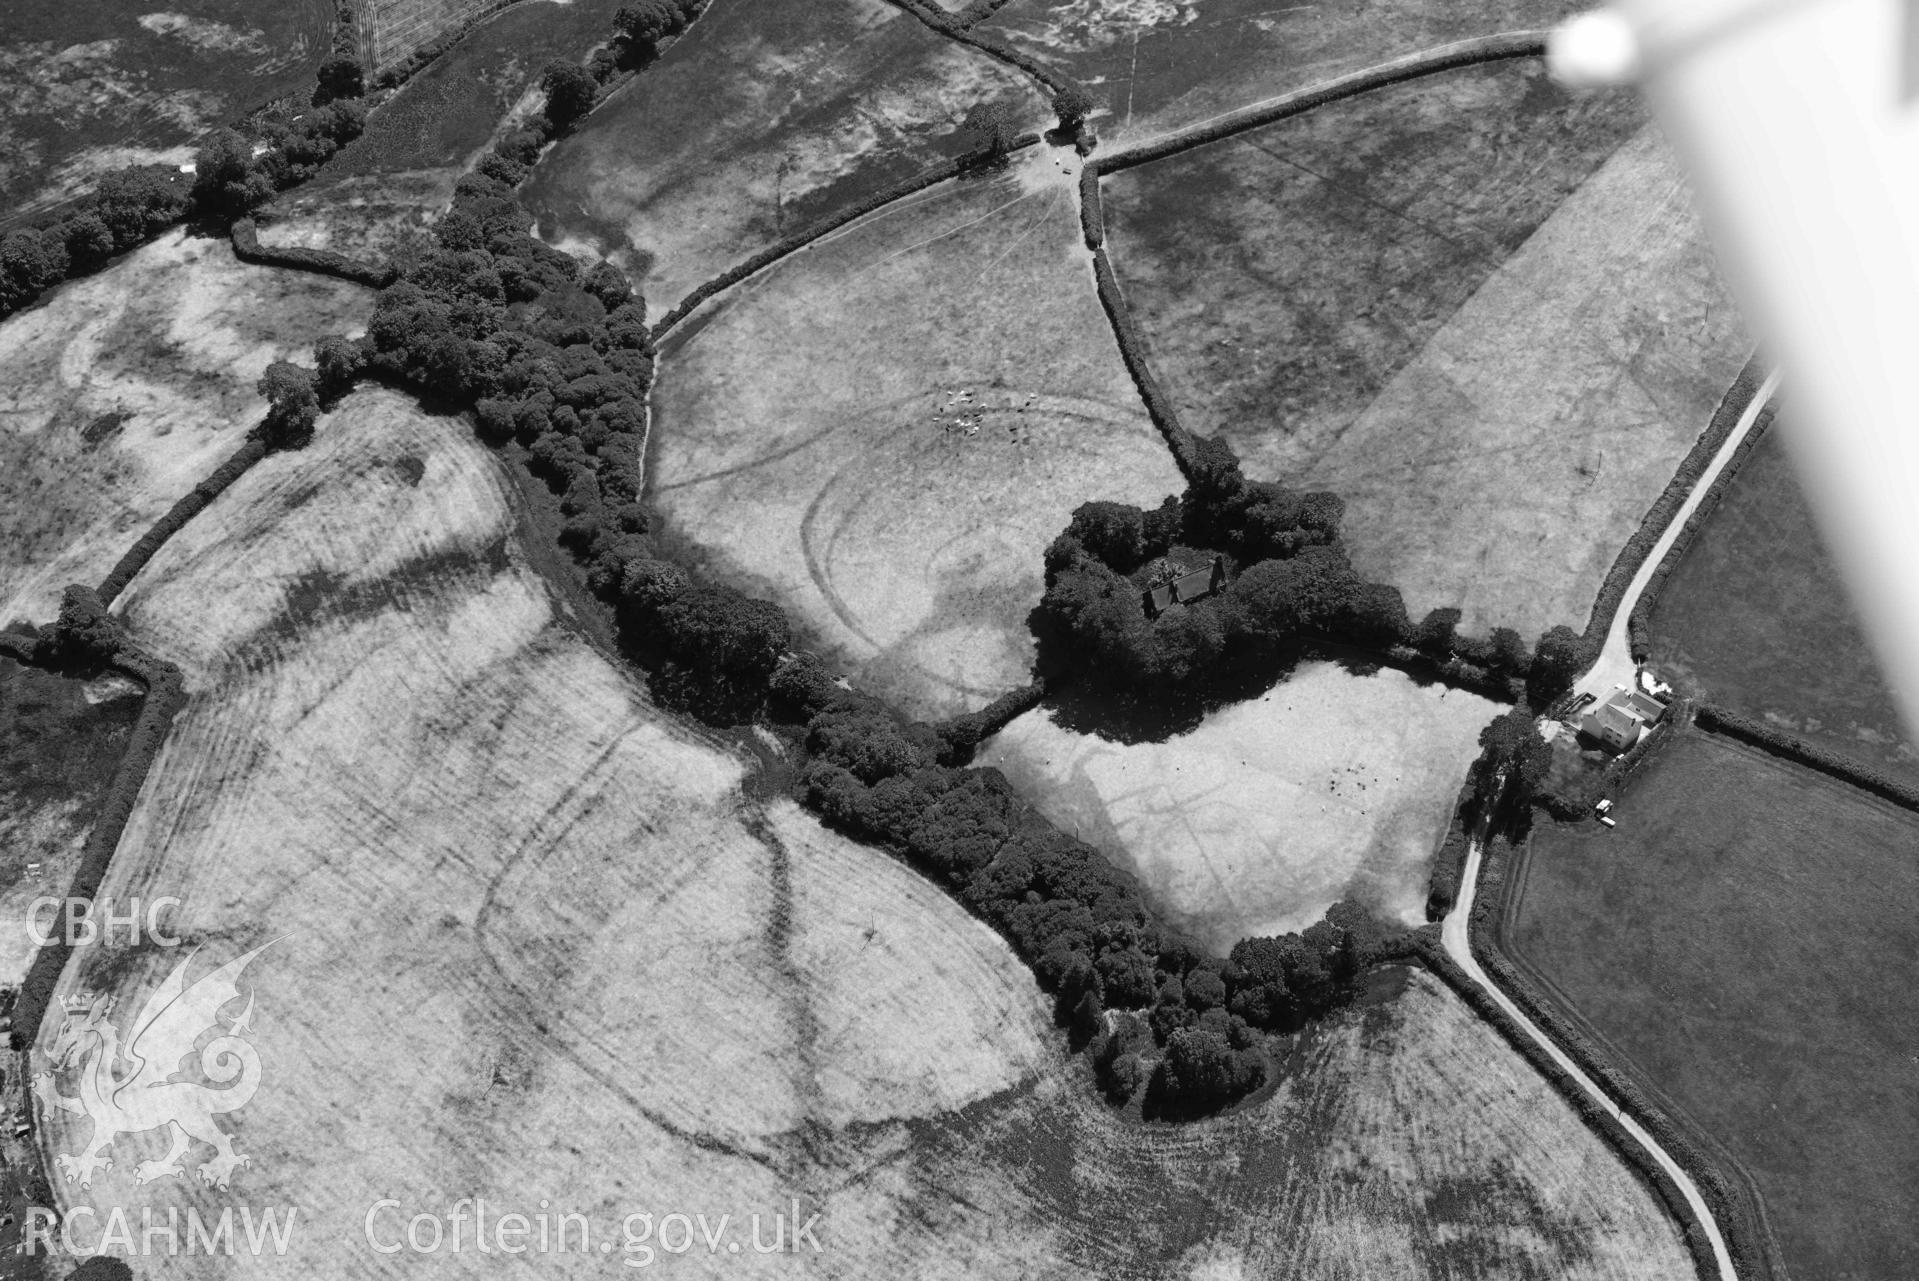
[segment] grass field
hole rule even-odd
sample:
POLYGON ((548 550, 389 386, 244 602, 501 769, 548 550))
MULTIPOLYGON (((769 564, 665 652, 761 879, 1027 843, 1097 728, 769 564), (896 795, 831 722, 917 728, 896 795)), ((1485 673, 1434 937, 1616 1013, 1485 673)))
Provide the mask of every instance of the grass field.
POLYGON ((135 0, 100 0, 79 6, 52 0, 9 0, 0 29, 0 227, 88 188, 98 173, 127 164, 191 159, 179 150, 203 132, 281 94, 311 90, 313 72, 326 52, 334 14, 333 0, 184 0, 165 8, 135 0))
POLYGON ((1152 505, 1183 486, 1163 443, 1146 420, 1096 298, 1079 235, 1071 183, 1051 155, 1033 151, 1012 171, 945 184, 820 242, 743 286, 669 340, 654 404, 649 484, 657 506, 696 561, 782 603, 802 631, 842 659, 863 686, 923 716, 977 707, 1029 679, 1033 648, 1025 617, 1042 595, 1042 553, 1079 504, 1097 497, 1152 505))
MULTIPOLYGON (((64 897, 99 804, 144 700, 139 685, 112 674, 85 682, 53 675, 0 657, 0 984, 18 985, 35 948, 27 922, 33 901, 42 896, 64 897)), ((52 914, 46 913, 39 920, 44 929, 52 914)))
POLYGON ((1150 341, 1155 365, 1187 426, 1205 435, 1222 435, 1267 467, 1305 465, 1353 424, 1393 378, 1580 184, 1644 124, 1644 112, 1630 93, 1571 96, 1552 84, 1537 59, 1456 70, 1334 103, 1225 141, 1112 175, 1103 181, 1107 228, 1126 294, 1150 341))
POLYGON ((1223 956, 1240 938, 1306 928, 1340 897, 1354 897, 1386 919, 1422 924, 1432 858, 1483 727, 1499 713, 1499 705, 1464 691, 1417 685, 1395 669, 1358 677, 1337 663, 1309 662, 1263 696, 1212 714, 1196 729, 1160 743, 1124 745, 1064 730, 1043 709, 1023 715, 981 748, 980 763, 995 765, 1055 824, 1100 848, 1137 876, 1159 909, 1223 956))
MULTIPOLYGON (((536 85, 542 66, 554 58, 577 61, 610 37, 617 5, 610 0, 575 0, 564 5, 543 0, 524 0, 480 24, 408 81, 370 116, 365 134, 342 150, 323 170, 314 184, 329 193, 340 180, 395 175, 408 182, 414 171, 464 170, 511 108, 536 85)), ((455 173, 447 175, 440 204, 449 198, 455 173)), ((496 8, 492 3, 467 3, 469 9, 496 8)))
POLYGON ((1105 108, 1094 124, 1107 143, 1138 141, 1398 56, 1462 39, 1506 31, 1546 28, 1578 8, 1561 0, 1500 0, 1473 6, 1435 6, 1411 0, 1369 0, 1338 6, 1274 6, 1265 0, 1013 0, 978 30, 1001 35, 1086 83, 1105 108))
POLYGON ((175 231, 95 275, 63 285, 43 305, 0 324, 0 622, 51 619, 65 584, 98 581, 141 532, 231 453, 266 409, 253 384, 271 359, 297 357, 309 363, 314 342, 328 333, 358 332, 369 308, 370 291, 319 276, 240 265, 226 243, 175 231))
POLYGON ((1919 944, 1910 906, 1919 895, 1919 820, 1835 782, 1721 739, 1691 732, 1639 777, 1618 806, 1616 831, 1589 824, 1538 830, 1511 940, 1516 950, 1655 1085, 1745 1166, 1757 1185, 1788 1268, 1794 1277, 1902 1278, 1912 1275, 1919 1248, 1909 1209, 1919 1198, 1918 1032, 1909 1009, 1919 944))
POLYGON ((955 134, 968 109, 984 100, 1008 103, 1028 128, 1049 122, 1044 101, 1011 70, 939 35, 884 0, 717 0, 656 64, 617 91, 577 132, 550 151, 523 192, 546 238, 564 245, 584 244, 624 265, 661 312, 697 285, 777 239, 970 145, 955 134))
MULTIPOLYGON (((1248 177, 1219 178, 1219 217, 1173 223, 1153 207, 1206 207, 1197 189, 1155 164, 1118 180, 1110 203, 1116 268, 1135 294, 1170 382, 1244 456, 1249 474, 1326 486, 1347 499, 1345 533, 1360 571, 1399 587, 1414 618, 1439 605, 1461 607, 1469 633, 1507 624, 1532 638, 1557 622, 1582 628, 1606 570, 1706 424, 1748 353, 1673 157, 1650 127, 1635 133, 1568 196, 1553 202, 1611 143, 1627 121, 1596 107, 1597 120, 1570 123, 1553 90, 1509 72, 1464 74, 1455 98, 1440 86, 1394 91, 1456 110, 1482 92, 1514 111, 1513 130, 1535 118, 1565 146, 1541 145, 1546 181, 1501 168, 1541 144, 1488 138, 1479 161, 1453 151, 1437 166, 1457 189, 1506 173, 1528 212, 1493 209, 1457 224, 1444 198, 1379 177, 1381 203, 1427 224, 1421 229, 1377 210, 1331 227, 1316 211, 1372 198, 1350 186, 1337 197, 1314 177, 1298 178, 1312 212, 1231 194, 1239 182, 1251 190, 1281 162, 1247 145, 1229 145, 1216 165, 1243 158, 1248 177), (1230 317, 1224 333, 1180 324, 1196 312, 1230 317), (1127 191, 1145 216, 1129 223, 1127 191)), ((1312 117, 1272 127, 1273 151, 1331 173, 1345 128, 1312 117), (1283 151, 1294 123, 1305 140, 1283 151)), ((1445 122, 1444 111, 1410 126, 1402 144, 1445 122)))
POLYGON ((1790 412, 1757 446, 1666 583, 1651 615, 1651 666, 1695 695, 1745 712, 1887 773, 1919 782, 1919 755, 1897 711, 1812 517, 1779 433, 1793 431, 1790 412))

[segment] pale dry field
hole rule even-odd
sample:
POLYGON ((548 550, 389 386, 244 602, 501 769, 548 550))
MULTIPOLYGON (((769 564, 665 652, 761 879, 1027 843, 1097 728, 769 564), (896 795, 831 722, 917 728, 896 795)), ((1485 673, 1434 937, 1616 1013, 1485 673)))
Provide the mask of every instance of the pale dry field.
MULTIPOLYGON (((161 1150, 156 1135, 126 1137, 89 1190, 55 1183, 62 1205, 129 1212, 292 1205, 299 1214, 285 1257, 147 1256, 142 1277, 597 1275, 623 1257, 625 1214, 734 1216, 729 1239, 747 1242, 747 1215, 818 1211, 821 1255, 690 1254, 651 1260, 705 1275, 782 1271, 848 1277, 1188 1276, 1202 1263, 1312 1277, 1640 1278, 1685 1275, 1672 1223, 1554 1094, 1461 1005, 1421 977, 1397 1001, 1341 1016, 1276 1094, 1242 1114, 1178 1130, 1125 1124, 1095 1098, 1026 972, 993 934, 900 864, 826 832, 789 802, 744 797, 745 758, 651 709, 633 682, 578 639, 522 558, 502 477, 457 423, 424 417, 396 394, 362 391, 327 419, 307 452, 268 459, 168 546, 127 593, 126 621, 187 673, 191 696, 150 777, 103 894, 178 894, 198 972, 273 939, 250 973, 262 1087, 226 1124, 252 1160, 222 1193, 174 1177, 136 1188, 129 1168, 161 1150), (367 1241, 369 1209, 382 1244, 400 1239, 413 1213, 443 1215, 469 1196, 502 1213, 588 1215, 595 1250, 517 1254, 456 1252, 378 1254, 367 1241)), ((86 983, 136 1005, 181 953, 84 949, 61 991, 86 983)), ((86 1133, 53 1117, 46 1146, 70 1151, 86 1133)))
POLYGON ((1701 432, 1751 351, 1740 321, 1720 278, 1677 161, 1651 126, 1621 147, 1429 340, 1350 427, 1331 440, 1293 439, 1247 455, 1250 475, 1292 477, 1339 492, 1347 501, 1344 533, 1357 569, 1399 587, 1415 620, 1435 606, 1459 606, 1467 633, 1510 625, 1531 639, 1556 623, 1582 629, 1604 575, 1701 432))
POLYGON ((97 582, 141 532, 237 448, 266 409, 253 384, 270 361, 289 357, 310 364, 313 344, 328 333, 358 333, 370 308, 371 291, 324 277, 239 264, 226 243, 174 231, 91 277, 64 284, 45 304, 0 324, 0 625, 20 617, 45 622, 57 609, 60 590, 70 582, 97 582))
POLYGON ((1477 747, 1477 733, 1501 711, 1491 700, 1440 685, 1421 687, 1393 668, 1358 677, 1335 663, 1310 662, 1262 696, 1211 714, 1194 730, 1157 743, 1123 744, 1063 729, 1041 708, 1019 718, 980 748, 979 764, 996 766, 1055 824, 1094 845, 1137 876, 1157 908, 1222 956, 1241 938, 1304 929, 1340 898, 1353 897, 1387 919, 1423 923, 1431 860, 1477 747))
MULTIPOLYGON (((255 967, 265 1082, 237 1131, 255 1161, 224 1195, 172 1180, 135 1190, 133 1160, 158 1155, 158 1136, 121 1141, 116 1169, 66 1196, 92 1204, 290 1204, 302 1208, 296 1275, 374 1276, 412 1270, 365 1247, 362 1217, 381 1195, 428 1209, 474 1194, 530 1211, 539 1198, 598 1217, 640 1210, 769 1211, 788 1194, 823 1200, 834 1176, 803 1159, 808 1135, 954 1108, 1015 1084, 1049 1056, 1054 1033, 1033 980, 992 932, 902 866, 826 832, 786 801, 760 808, 741 796, 742 759, 654 711, 631 681, 576 637, 513 541, 509 502, 494 464, 458 422, 424 417, 390 392, 359 392, 326 421, 308 451, 269 458, 169 545, 127 593, 124 617, 139 637, 186 670, 191 698, 153 769, 103 895, 179 895, 184 929, 215 958, 278 938, 255 967)), ((179 954, 88 952, 74 970, 135 1004, 179 954)), ((205 1276, 204 1264, 181 1258, 142 1274, 205 1276)), ((476 1269, 472 1252, 437 1260, 446 1276, 476 1269)), ((49 1147, 68 1151, 74 1130, 55 1124, 49 1147)))
POLYGON ((1051 123, 1045 101, 1019 73, 937 34, 885 0, 716 0, 647 72, 618 89, 574 134, 552 147, 522 192, 544 235, 567 248, 608 256, 630 272, 658 312, 665 312, 698 285, 755 252, 870 193, 966 149, 951 136, 969 109, 984 101, 1004 103, 1026 129, 1051 123))
POLYGON ((923 717, 977 707, 1029 679, 1033 645, 1024 620, 1043 592, 1042 552, 1083 501, 1109 499, 1152 506, 1184 484, 1139 403, 1093 289, 1067 175, 1052 154, 1030 154, 1010 172, 948 184, 834 235, 739 288, 664 357, 648 481, 659 510, 713 570, 781 603, 803 631, 845 662, 862 686, 923 717))

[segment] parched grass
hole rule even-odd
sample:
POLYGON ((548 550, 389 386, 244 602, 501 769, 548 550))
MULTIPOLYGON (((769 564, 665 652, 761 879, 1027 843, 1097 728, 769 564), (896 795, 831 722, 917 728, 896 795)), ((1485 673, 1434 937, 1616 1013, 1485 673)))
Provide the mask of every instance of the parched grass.
POLYGON ((1054 723, 1043 709, 1023 715, 981 748, 980 763, 996 766, 1056 825, 1095 845, 1136 875, 1158 908, 1222 956, 1241 938, 1304 929, 1340 898, 1354 897, 1386 919, 1422 924, 1431 862, 1482 729, 1501 709, 1489 700, 1438 685, 1420 686, 1394 669, 1359 677, 1337 663, 1309 662, 1261 697, 1211 714, 1195 729, 1160 743, 1126 745, 1077 734, 1054 723))
POLYGON ((82 194, 102 172, 132 163, 179 162, 181 149, 206 130, 280 96, 311 91, 314 72, 327 51, 335 9, 333 0, 174 0, 166 4, 68 4, 58 0, 9 0, 0 29, 0 231, 44 207, 82 194))
POLYGON ((1347 5, 1275 6, 1264 0, 1074 0, 1013 0, 977 28, 978 34, 998 36, 1084 82, 1103 105, 1093 124, 1107 144, 1137 142, 1414 51, 1503 31, 1547 28, 1578 8, 1561 0, 1502 0, 1470 6, 1439 6, 1411 0, 1369 0, 1347 5))
POLYGON ((946 184, 836 233, 741 286, 675 333, 664 355, 648 461, 651 496, 692 560, 782 604, 803 632, 843 660, 861 685, 922 716, 976 708, 1029 680, 1033 649, 1025 618, 1042 596, 1042 553, 1080 503, 1099 497, 1153 506, 1183 483, 1139 405, 1091 286, 1061 152, 1034 148, 1014 169, 946 184))
POLYGON ((1731 1154, 1754 1180, 1792 1276, 1903 1276, 1915 1246, 1908 1208, 1919 1194, 1911 1153, 1919 1148, 1919 1112, 1911 1106, 1919 1037, 1907 1006, 1919 939, 1908 907, 1919 893, 1919 820, 1842 784, 1726 740, 1692 731, 1640 775, 1615 811, 1619 827, 1553 826, 1537 831, 1509 938, 1520 957, 1659 1089, 1731 1154))
POLYGON ((1676 1226, 1656 1200, 1546 1083, 1460 1001, 1423 971, 1384 976, 1375 1000, 1339 1016, 1299 1044, 1277 1090, 1240 1111, 1206 1122, 1173 1127, 1124 1124, 1072 1079, 1046 1078, 1038 1086, 922 1127, 911 1163, 868 1176, 874 1193, 903 1196, 897 1238, 870 1244, 898 1267, 920 1255, 927 1239, 951 1238, 954 1273, 987 1275, 1386 1277, 1690 1279, 1694 1274, 1676 1226), (1009 1271, 1004 1260, 1017 1252, 1025 1266, 1009 1271))
MULTIPOLYGON (((825 1201, 841 1178, 832 1150, 864 1127, 968 1104, 1011 1087, 1060 1054, 1037 985, 993 933, 899 864, 825 831, 788 801, 764 806, 742 795, 743 755, 657 712, 629 679, 563 624, 559 603, 527 566, 499 468, 458 421, 428 418, 390 392, 359 392, 326 419, 308 450, 267 458, 163 550, 123 597, 127 625, 185 670, 190 697, 152 773, 102 894, 180 896, 180 930, 212 959, 279 938, 254 968, 265 1084, 238 1118, 240 1148, 254 1155, 231 1194, 301 1209, 288 1275, 330 1277, 372 1267, 362 1221, 381 1196, 444 1210, 468 1194, 532 1214, 540 1197, 589 1215, 617 1243, 620 1217, 681 1202, 739 1215, 825 1201)), ((122 1140, 115 1168, 68 1198, 197 1207, 216 1214, 227 1196, 173 1178, 133 1193, 132 1164, 159 1151, 156 1135, 122 1140)), ((99 947, 82 950, 67 978, 137 1001, 180 955, 99 947)), ((515 1259, 526 1276, 605 1268, 605 1256, 515 1259)), ((151 1276, 194 1276, 198 1259, 153 1260, 151 1276)), ((70 1151, 77 1133, 54 1117, 47 1146, 70 1151)))
POLYGON ((1757 446, 1664 585, 1651 616, 1651 666, 1701 699, 1725 705, 1910 782, 1919 780, 1919 759, 1818 530, 1780 434, 1794 430, 1789 407, 1781 421, 1757 446))
POLYGON ((50 620, 67 583, 96 583, 145 528, 235 449, 266 408, 254 385, 269 361, 289 357, 309 364, 314 343, 328 333, 357 332, 366 312, 369 291, 336 280, 239 264, 225 240, 191 237, 177 230, 93 276, 65 284, 43 305, 0 324, 0 623, 50 620))
POLYGON ((961 120, 976 103, 998 102, 1015 111, 1023 129, 1051 122, 1043 100, 1000 63, 941 37, 885 0, 715 0, 688 32, 546 156, 522 192, 546 239, 610 256, 630 272, 659 312, 667 310, 697 285, 781 238, 975 144, 957 133, 961 120))

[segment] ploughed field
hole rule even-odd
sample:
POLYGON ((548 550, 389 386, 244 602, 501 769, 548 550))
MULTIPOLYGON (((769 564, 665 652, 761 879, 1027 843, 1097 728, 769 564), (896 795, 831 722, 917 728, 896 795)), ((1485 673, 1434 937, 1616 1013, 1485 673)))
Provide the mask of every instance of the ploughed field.
POLYGON ((1869 647, 1793 469, 1784 434, 1796 430, 1789 406, 1773 430, 1757 444, 1663 587, 1651 615, 1651 667, 1689 693, 1746 714, 1910 783, 1919 783, 1919 757, 1869 647))
POLYGON ((185 0, 165 7, 131 0, 97 0, 79 5, 56 0, 9 0, 0 27, 0 231, 37 210, 84 193, 100 173, 130 164, 191 161, 190 145, 198 136, 275 97, 311 90, 314 71, 328 50, 335 7, 332 0, 185 0))
POLYGON ((1063 728, 1044 709, 1024 714, 980 748, 980 763, 996 766, 1057 826, 1098 847, 1135 874, 1158 910, 1223 956, 1242 938, 1303 930, 1343 897, 1357 900, 1383 919, 1422 925, 1431 863, 1470 763, 1479 754, 1478 732, 1502 710, 1488 699, 1440 685, 1419 685, 1395 669, 1360 676, 1335 663, 1314 660, 1257 698, 1211 713, 1195 728, 1161 742, 1113 743, 1063 728))
POLYGON ((978 103, 1001 103, 1028 129, 1051 123, 1044 99, 1007 67, 938 35, 886 0, 716 0, 654 64, 611 96, 577 132, 556 146, 521 193, 547 240, 613 257, 661 312, 670 308, 697 285, 782 238, 897 181, 967 149, 977 140, 959 131, 963 118, 978 103))
POLYGON ((1348 503, 1344 530, 1357 569, 1399 587, 1415 620, 1433 607, 1461 607, 1469 634, 1506 624, 1530 638, 1561 622, 1581 629, 1606 571, 1710 418, 1748 353, 1673 156, 1628 95, 1567 96, 1529 59, 1456 70, 1354 97, 1102 180, 1110 254, 1168 392, 1189 428, 1230 441, 1252 476, 1332 489, 1348 503))
POLYGON ((1919 894, 1919 818, 1826 777, 1715 736, 1688 730, 1638 776, 1615 810, 1616 830, 1585 823, 1536 829, 1509 938, 1516 955, 1751 1175, 1791 1276, 1888 1279, 1911 1276, 1919 1248, 1908 1210, 1919 1195, 1919 1032, 1909 1014, 1910 994, 1919 975, 1919 934, 1909 908, 1919 894))

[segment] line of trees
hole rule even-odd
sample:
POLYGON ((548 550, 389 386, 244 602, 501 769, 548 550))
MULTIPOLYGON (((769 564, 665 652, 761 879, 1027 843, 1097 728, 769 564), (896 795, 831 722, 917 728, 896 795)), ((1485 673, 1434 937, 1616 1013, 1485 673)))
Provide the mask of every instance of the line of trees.
POLYGON ((1392 952, 1389 936, 1360 910, 1343 904, 1305 934, 1244 942, 1227 961, 1212 957, 1157 919, 1133 878, 1092 847, 1057 830, 1015 793, 999 771, 966 767, 979 732, 967 717, 939 727, 903 719, 875 698, 847 687, 814 657, 792 653, 792 630, 781 608, 723 586, 700 583, 657 553, 637 490, 653 355, 643 301, 611 264, 583 268, 525 232, 531 220, 512 194, 554 123, 551 92, 545 128, 508 136, 457 185, 452 207, 434 228, 438 243, 381 293, 364 339, 322 341, 312 382, 276 368, 271 401, 293 435, 313 404, 333 402, 362 377, 376 376, 472 411, 481 438, 514 451, 560 498, 561 542, 582 566, 587 586, 611 607, 625 648, 642 661, 659 700, 727 723, 766 718, 793 728, 806 756, 797 784, 802 800, 838 828, 886 846, 925 871, 1005 936, 1053 997, 1058 1015, 1110 1094, 1169 1118, 1214 1110, 1256 1087, 1267 1074, 1260 1032, 1292 1030, 1350 999, 1367 960, 1392 952))
POLYGON ((1580 637, 1564 626, 1551 629, 1531 651, 1517 631, 1500 626, 1483 638, 1459 635, 1457 609, 1435 609, 1415 625, 1396 587, 1367 581, 1354 569, 1340 536, 1344 503, 1334 494, 1245 479, 1228 444, 1199 438, 1187 490, 1151 511, 1113 502, 1085 503, 1045 553, 1046 594, 1029 620, 1038 646, 1040 673, 1048 682, 1085 681, 1132 701, 1183 699, 1217 688, 1273 679, 1311 640, 1332 641, 1431 667, 1454 684, 1520 690, 1537 705, 1568 689, 1582 659, 1580 637), (1230 564, 1228 585, 1214 596, 1149 618, 1141 603, 1145 566, 1184 550, 1200 561, 1220 552, 1230 564))

